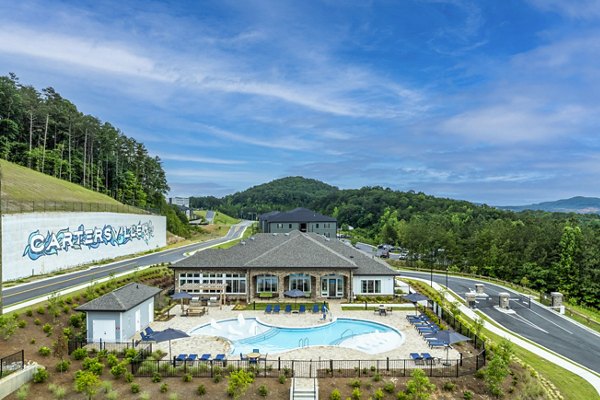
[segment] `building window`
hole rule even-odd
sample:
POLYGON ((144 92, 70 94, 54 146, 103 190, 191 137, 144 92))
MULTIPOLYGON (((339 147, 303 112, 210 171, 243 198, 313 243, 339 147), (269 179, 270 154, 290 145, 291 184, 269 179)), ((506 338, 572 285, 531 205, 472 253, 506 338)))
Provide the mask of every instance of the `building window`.
POLYGON ((381 280, 361 280, 361 293, 369 294, 374 293, 381 293, 381 280))
POLYGON ((290 230, 292 228, 292 224, 290 222, 289 227, 290 230))
POLYGON ((283 224, 282 223, 278 223, 277 226, 278 229, 282 229, 283 228, 283 224))
POLYGON ((319 223, 316 223, 316 227, 318 230, 319 226, 319 223))
POLYGON ((257 277, 257 293, 266 292, 276 292, 278 289, 278 277, 271 275, 261 275, 257 277))
POLYGON ((289 290, 293 290, 295 289, 300 290, 306 292, 311 292, 311 280, 310 275, 302 274, 291 274, 289 278, 289 290))

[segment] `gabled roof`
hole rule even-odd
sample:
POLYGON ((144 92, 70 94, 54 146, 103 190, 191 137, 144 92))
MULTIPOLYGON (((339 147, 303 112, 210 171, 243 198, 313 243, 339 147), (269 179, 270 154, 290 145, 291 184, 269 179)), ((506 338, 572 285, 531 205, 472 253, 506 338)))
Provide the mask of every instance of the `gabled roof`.
POLYGON ((284 212, 279 212, 269 213, 261 215, 262 219, 266 219, 268 223, 275 222, 337 222, 336 218, 329 217, 308 209, 304 208, 297 208, 290 211, 284 212))
POLYGON ((76 308, 77 311, 127 311, 154 296, 162 290, 159 288, 153 287, 138 283, 130 283, 126 285, 91 301, 76 308))
POLYGON ((231 269, 257 269, 261 268, 276 269, 304 269, 345 268, 353 270, 354 275, 398 275, 397 272, 378 259, 368 256, 345 244, 335 239, 329 239, 314 233, 302 233, 296 230, 289 233, 280 234, 257 234, 235 246, 228 249, 210 249, 199 252, 172 265, 171 268, 231 269))

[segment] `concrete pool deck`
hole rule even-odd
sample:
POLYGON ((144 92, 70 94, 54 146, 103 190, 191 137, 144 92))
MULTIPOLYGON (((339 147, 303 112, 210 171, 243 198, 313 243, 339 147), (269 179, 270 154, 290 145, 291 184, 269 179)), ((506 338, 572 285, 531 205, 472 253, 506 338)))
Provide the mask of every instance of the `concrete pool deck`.
MULTIPOLYGON (((405 337, 404 343, 399 347, 393 350, 375 354, 370 354, 357 350, 344 347, 328 346, 314 346, 268 355, 270 359, 279 357, 283 360, 329 360, 381 360, 387 357, 391 359, 410 359, 410 353, 428 353, 437 358, 446 358, 446 350, 442 348, 431 349, 413 326, 406 319, 406 315, 414 315, 414 311, 404 311, 396 310, 386 316, 380 316, 371 311, 360 310, 342 311, 340 303, 329 302, 331 312, 335 318, 351 318, 362 319, 389 325, 399 330, 405 337)), ((150 326, 155 330, 162 330, 168 328, 180 329, 186 332, 201 325, 208 324, 213 320, 236 319, 240 313, 245 319, 256 317, 264 323, 284 327, 308 327, 323 324, 322 314, 313 314, 309 312, 305 314, 266 314, 262 311, 232 311, 233 306, 209 307, 209 313, 201 317, 187 316, 180 316, 181 308, 177 305, 171 309, 171 313, 176 315, 168 321, 155 321, 150 326)), ((187 354, 194 353, 198 354, 211 353, 213 357, 217 354, 224 353, 233 359, 239 355, 230 355, 231 346, 228 340, 219 337, 199 336, 190 337, 171 341, 171 356, 183 353, 187 354)), ((448 351, 448 359, 456 359, 460 357, 459 352, 461 346, 456 346, 448 351)), ((169 349, 169 342, 153 343, 153 349, 160 349, 168 353, 169 349)), ((463 357, 468 357, 476 354, 467 353, 470 347, 466 346, 462 349, 463 357)))

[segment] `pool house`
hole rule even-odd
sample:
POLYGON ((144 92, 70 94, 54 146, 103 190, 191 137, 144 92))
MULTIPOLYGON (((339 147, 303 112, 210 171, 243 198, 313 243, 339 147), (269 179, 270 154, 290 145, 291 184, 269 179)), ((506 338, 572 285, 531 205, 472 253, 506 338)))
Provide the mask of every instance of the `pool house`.
POLYGON ((283 298, 284 291, 296 289, 304 292, 307 299, 314 301, 329 299, 344 299, 351 300, 357 295, 385 296, 394 294, 394 277, 399 273, 377 258, 368 256, 336 239, 331 239, 318 234, 293 231, 288 233, 268 233, 257 234, 228 249, 211 249, 199 252, 172 265, 175 277, 176 291, 182 290, 203 297, 220 297, 221 301, 243 300, 249 302, 259 299, 283 298))

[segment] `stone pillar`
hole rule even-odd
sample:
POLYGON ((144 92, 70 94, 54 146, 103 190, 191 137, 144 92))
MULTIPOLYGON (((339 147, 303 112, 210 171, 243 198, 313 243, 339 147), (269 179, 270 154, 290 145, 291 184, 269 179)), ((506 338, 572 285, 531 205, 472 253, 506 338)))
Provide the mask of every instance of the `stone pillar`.
POLYGON ((499 304, 500 308, 507 309, 511 308, 509 306, 510 294, 506 292, 502 292, 500 293, 499 294, 499 304))
POLYGON ((562 293, 558 292, 551 292, 551 306, 553 307, 560 308, 561 305, 562 307, 563 297, 562 293))
POLYGON ((476 285, 475 283, 475 288, 476 294, 484 294, 484 284, 478 283, 476 285))
POLYGON ((468 307, 473 308, 475 307, 476 295, 476 293, 472 292, 468 292, 464 295, 466 295, 466 299, 468 307))

